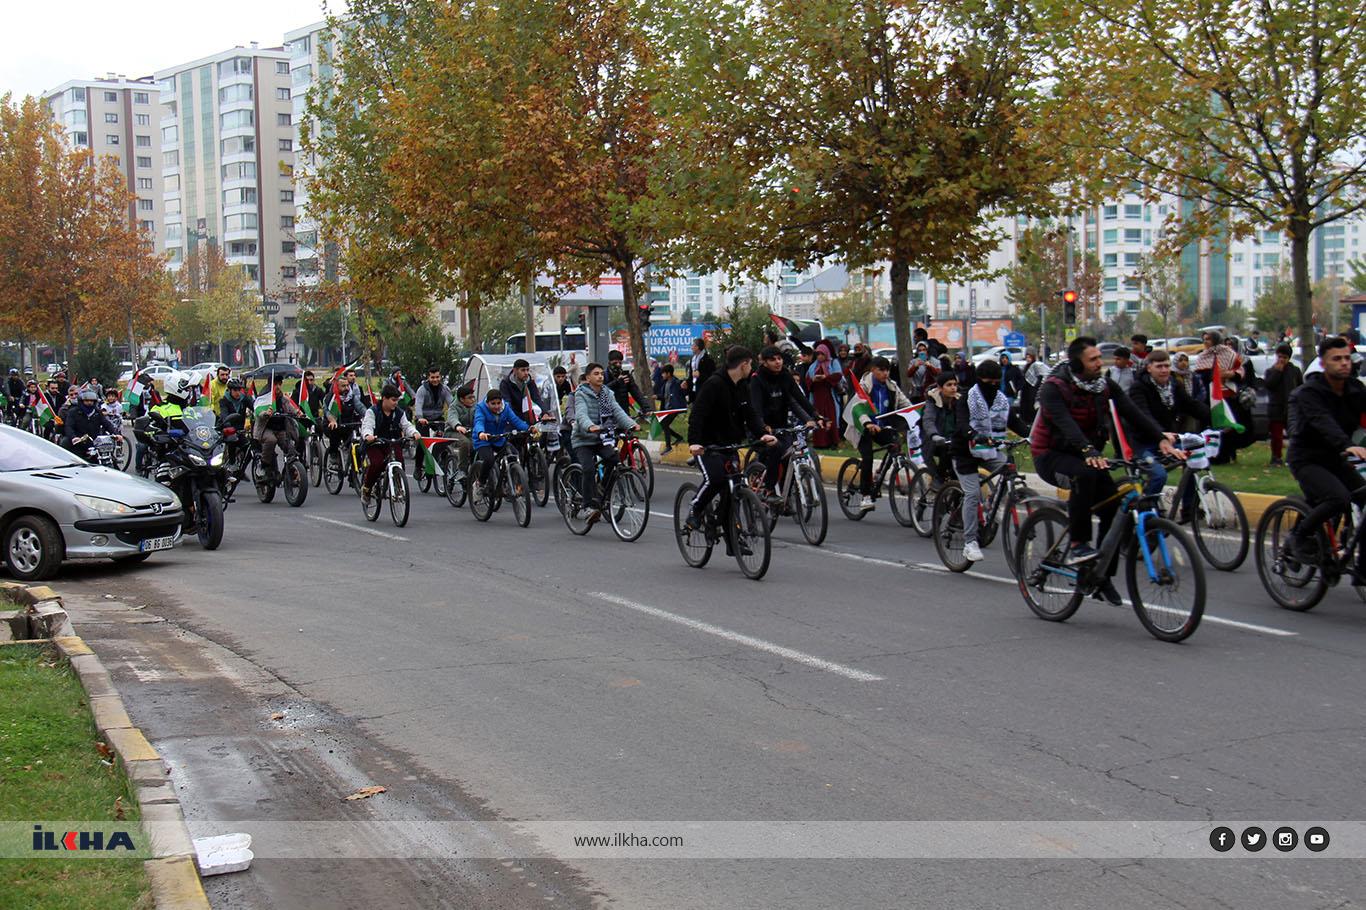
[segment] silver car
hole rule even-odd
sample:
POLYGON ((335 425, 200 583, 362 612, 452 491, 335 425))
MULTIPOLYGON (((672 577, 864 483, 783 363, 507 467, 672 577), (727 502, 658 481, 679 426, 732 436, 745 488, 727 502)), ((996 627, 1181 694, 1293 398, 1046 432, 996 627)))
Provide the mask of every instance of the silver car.
POLYGON ((64 560, 113 559, 117 561, 142 561, 156 551, 174 547, 181 537, 182 512, 177 499, 161 484, 84 462, 65 449, 16 428, 0 425, 0 537, 4 561, 12 577, 25 582, 53 578, 64 560))

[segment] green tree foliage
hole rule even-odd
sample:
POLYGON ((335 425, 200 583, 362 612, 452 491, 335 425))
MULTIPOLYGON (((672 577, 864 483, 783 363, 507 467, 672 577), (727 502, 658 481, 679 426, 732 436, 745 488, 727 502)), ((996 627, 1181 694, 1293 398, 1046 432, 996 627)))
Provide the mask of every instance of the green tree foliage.
POLYGON ((102 337, 95 340, 87 340, 80 342, 70 365, 74 373, 74 380, 80 383, 95 377, 106 387, 115 383, 120 372, 119 363, 112 346, 107 338, 102 337))
POLYGON ((733 306, 720 316, 719 322, 724 326, 713 333, 708 349, 719 366, 724 362, 725 351, 734 344, 748 348, 756 356, 765 344, 765 332, 773 326, 769 307, 765 304, 752 299, 737 299, 733 306))
POLYGON ((480 311, 481 327, 486 352, 500 354, 504 352, 508 337, 525 331, 525 317, 523 305, 516 294, 506 293, 485 303, 480 311))
POLYGON ((458 383, 463 374, 463 364, 455 341, 445 335, 438 323, 429 318, 396 330, 388 339, 387 354, 391 362, 400 370, 412 386, 424 380, 428 367, 435 366, 449 382, 458 383))
POLYGON ((1016 263, 1007 274, 1007 292, 1016 309, 1016 328, 1036 337, 1040 329, 1039 313, 1042 308, 1050 342, 1059 350, 1064 336, 1063 303, 1057 292, 1070 287, 1078 292, 1077 312, 1079 323, 1101 318, 1103 271, 1094 253, 1079 254, 1074 250, 1073 275, 1069 282, 1066 267, 1066 237, 1061 231, 1038 226, 1025 229, 1018 240, 1016 263))
POLYGON ((305 301, 300 304, 297 323, 299 336, 308 349, 308 362, 326 362, 330 354, 340 352, 343 315, 340 308, 320 301, 305 301))
POLYGON ((831 331, 853 325, 858 328, 862 337, 867 338, 871 324, 880 320, 881 302, 876 294, 870 293, 862 288, 852 286, 838 295, 822 300, 819 311, 821 320, 827 331, 831 331))

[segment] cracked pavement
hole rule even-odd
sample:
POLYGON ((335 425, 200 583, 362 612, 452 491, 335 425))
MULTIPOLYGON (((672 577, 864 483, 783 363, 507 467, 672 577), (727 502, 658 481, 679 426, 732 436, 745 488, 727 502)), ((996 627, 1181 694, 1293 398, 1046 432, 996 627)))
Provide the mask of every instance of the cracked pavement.
MULTIPOLYGON (((1280 637, 1208 623, 1177 647, 1150 639, 1131 612, 1090 601, 1065 625, 1035 620, 1013 586, 980 576, 1007 574, 996 545, 980 567, 958 577, 912 567, 937 562, 932 544, 895 525, 885 504, 858 524, 832 513, 827 548, 910 567, 831 556, 802 544, 790 519, 779 523, 769 577, 750 583, 719 550, 702 571, 683 566, 666 516, 684 472, 659 470, 650 524, 639 543, 621 545, 604 525, 572 538, 553 509, 535 509, 530 529, 517 528, 506 508, 485 523, 415 489, 409 526, 364 523, 356 498, 313 489, 302 510, 242 497, 230 508, 221 551, 183 547, 136 567, 76 566, 57 585, 98 609, 106 593, 141 610, 79 623, 157 748, 182 760, 185 810, 243 818, 337 811, 334 792, 353 768, 400 788, 403 811, 435 816, 538 820, 1026 820, 1144 821, 1325 823, 1366 818, 1366 710, 1358 695, 1366 664, 1366 607, 1340 589, 1309 615, 1277 610, 1261 593, 1251 561, 1235 574, 1210 572, 1210 614, 1296 633, 1280 637), (616 605, 593 595, 599 591, 884 678, 862 682, 616 605), (309 705, 317 724, 279 732, 260 720, 279 704, 309 705), (312 514, 408 539, 385 539, 307 518, 312 514), (228 770, 263 782, 265 799, 231 782, 228 770), (350 757, 343 771, 322 756, 338 742, 350 757)), ((473 906, 756 907, 1322 908, 1356 906, 1366 888, 1360 862, 1262 857, 1236 860, 578 860, 562 865, 391 863, 362 888, 341 862, 319 869, 252 868, 237 884, 213 883, 215 907, 473 906)), ((356 811, 385 812, 384 794, 356 811)))

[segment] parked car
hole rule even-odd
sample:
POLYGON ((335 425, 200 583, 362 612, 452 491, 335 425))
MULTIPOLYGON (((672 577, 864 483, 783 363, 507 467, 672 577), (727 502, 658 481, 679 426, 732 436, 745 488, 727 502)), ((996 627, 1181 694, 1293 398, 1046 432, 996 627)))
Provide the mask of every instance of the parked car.
POLYGON ((1127 348, 1128 344, 1123 344, 1116 342, 1103 341, 1098 343, 1098 348, 1107 364, 1113 356, 1114 352, 1121 348, 1127 348))
MULTIPOLYGON (((176 371, 164 364, 156 363, 158 364, 149 364, 141 369, 153 382, 163 380, 168 375, 176 371)), ((131 381, 133 377, 133 372, 129 370, 121 374, 118 378, 119 383, 125 385, 131 381)))
POLYGON ((191 376, 193 381, 197 384, 202 382, 206 373, 214 375, 219 367, 230 368, 227 364, 216 362, 201 362, 190 367, 186 370, 191 376))
POLYGON ((975 355, 973 359, 974 367, 988 360, 999 360, 1001 353, 1007 353, 1012 363, 1023 367, 1026 362, 1026 348, 1020 347, 1010 347, 997 345, 989 348, 975 355))
POLYGON ((71 452, 17 428, 0 425, 0 541, 5 565, 13 578, 25 582, 52 578, 65 560, 109 559, 122 562, 143 561, 156 551, 175 547, 181 536, 182 511, 177 500, 164 486, 142 478, 77 460, 71 452))

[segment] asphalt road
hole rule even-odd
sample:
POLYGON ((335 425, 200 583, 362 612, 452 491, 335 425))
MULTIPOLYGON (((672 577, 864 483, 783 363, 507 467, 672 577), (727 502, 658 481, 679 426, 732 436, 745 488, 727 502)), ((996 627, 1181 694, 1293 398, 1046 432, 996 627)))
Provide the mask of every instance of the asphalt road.
MULTIPOLYGON (((329 729, 387 753, 397 799, 407 774, 427 792, 478 802, 485 818, 536 820, 717 820, 1190 822, 1197 848, 1216 823, 1334 823, 1366 818, 1366 710, 1360 696, 1366 661, 1366 607, 1349 588, 1336 589, 1309 615, 1279 610, 1261 592, 1251 560, 1236 574, 1210 573, 1211 601, 1201 630, 1180 646, 1154 641, 1128 610, 1089 600, 1068 624, 1042 623, 1022 603, 995 544, 986 561, 960 577, 941 571, 932 544, 895 524, 885 504, 858 524, 833 513, 825 546, 805 546, 789 520, 779 526, 769 577, 752 583, 719 551, 701 571, 682 564, 668 517, 684 472, 660 469, 649 528, 636 544, 620 544, 605 525, 573 538, 552 508, 536 510, 530 529, 517 528, 507 505, 486 524, 430 495, 415 494, 409 525, 366 524, 356 497, 313 489, 302 509, 258 504, 247 489, 229 509, 223 547, 212 554, 187 545, 136 567, 95 566, 68 573, 66 590, 133 601, 216 644, 329 714, 329 729)), ((1366 894, 1363 863, 1324 855, 1219 858, 1206 846, 1187 859, 573 859, 563 871, 577 883, 547 904, 589 899, 615 907, 1346 907, 1366 894)), ((156 742, 158 719, 136 716, 153 704, 164 722, 178 713, 175 700, 131 693, 131 710, 156 742)), ((317 877, 318 906, 344 906, 317 877)), ((258 807, 268 818, 290 818, 288 803, 258 807)), ((491 890, 484 906, 514 905, 491 890)))

